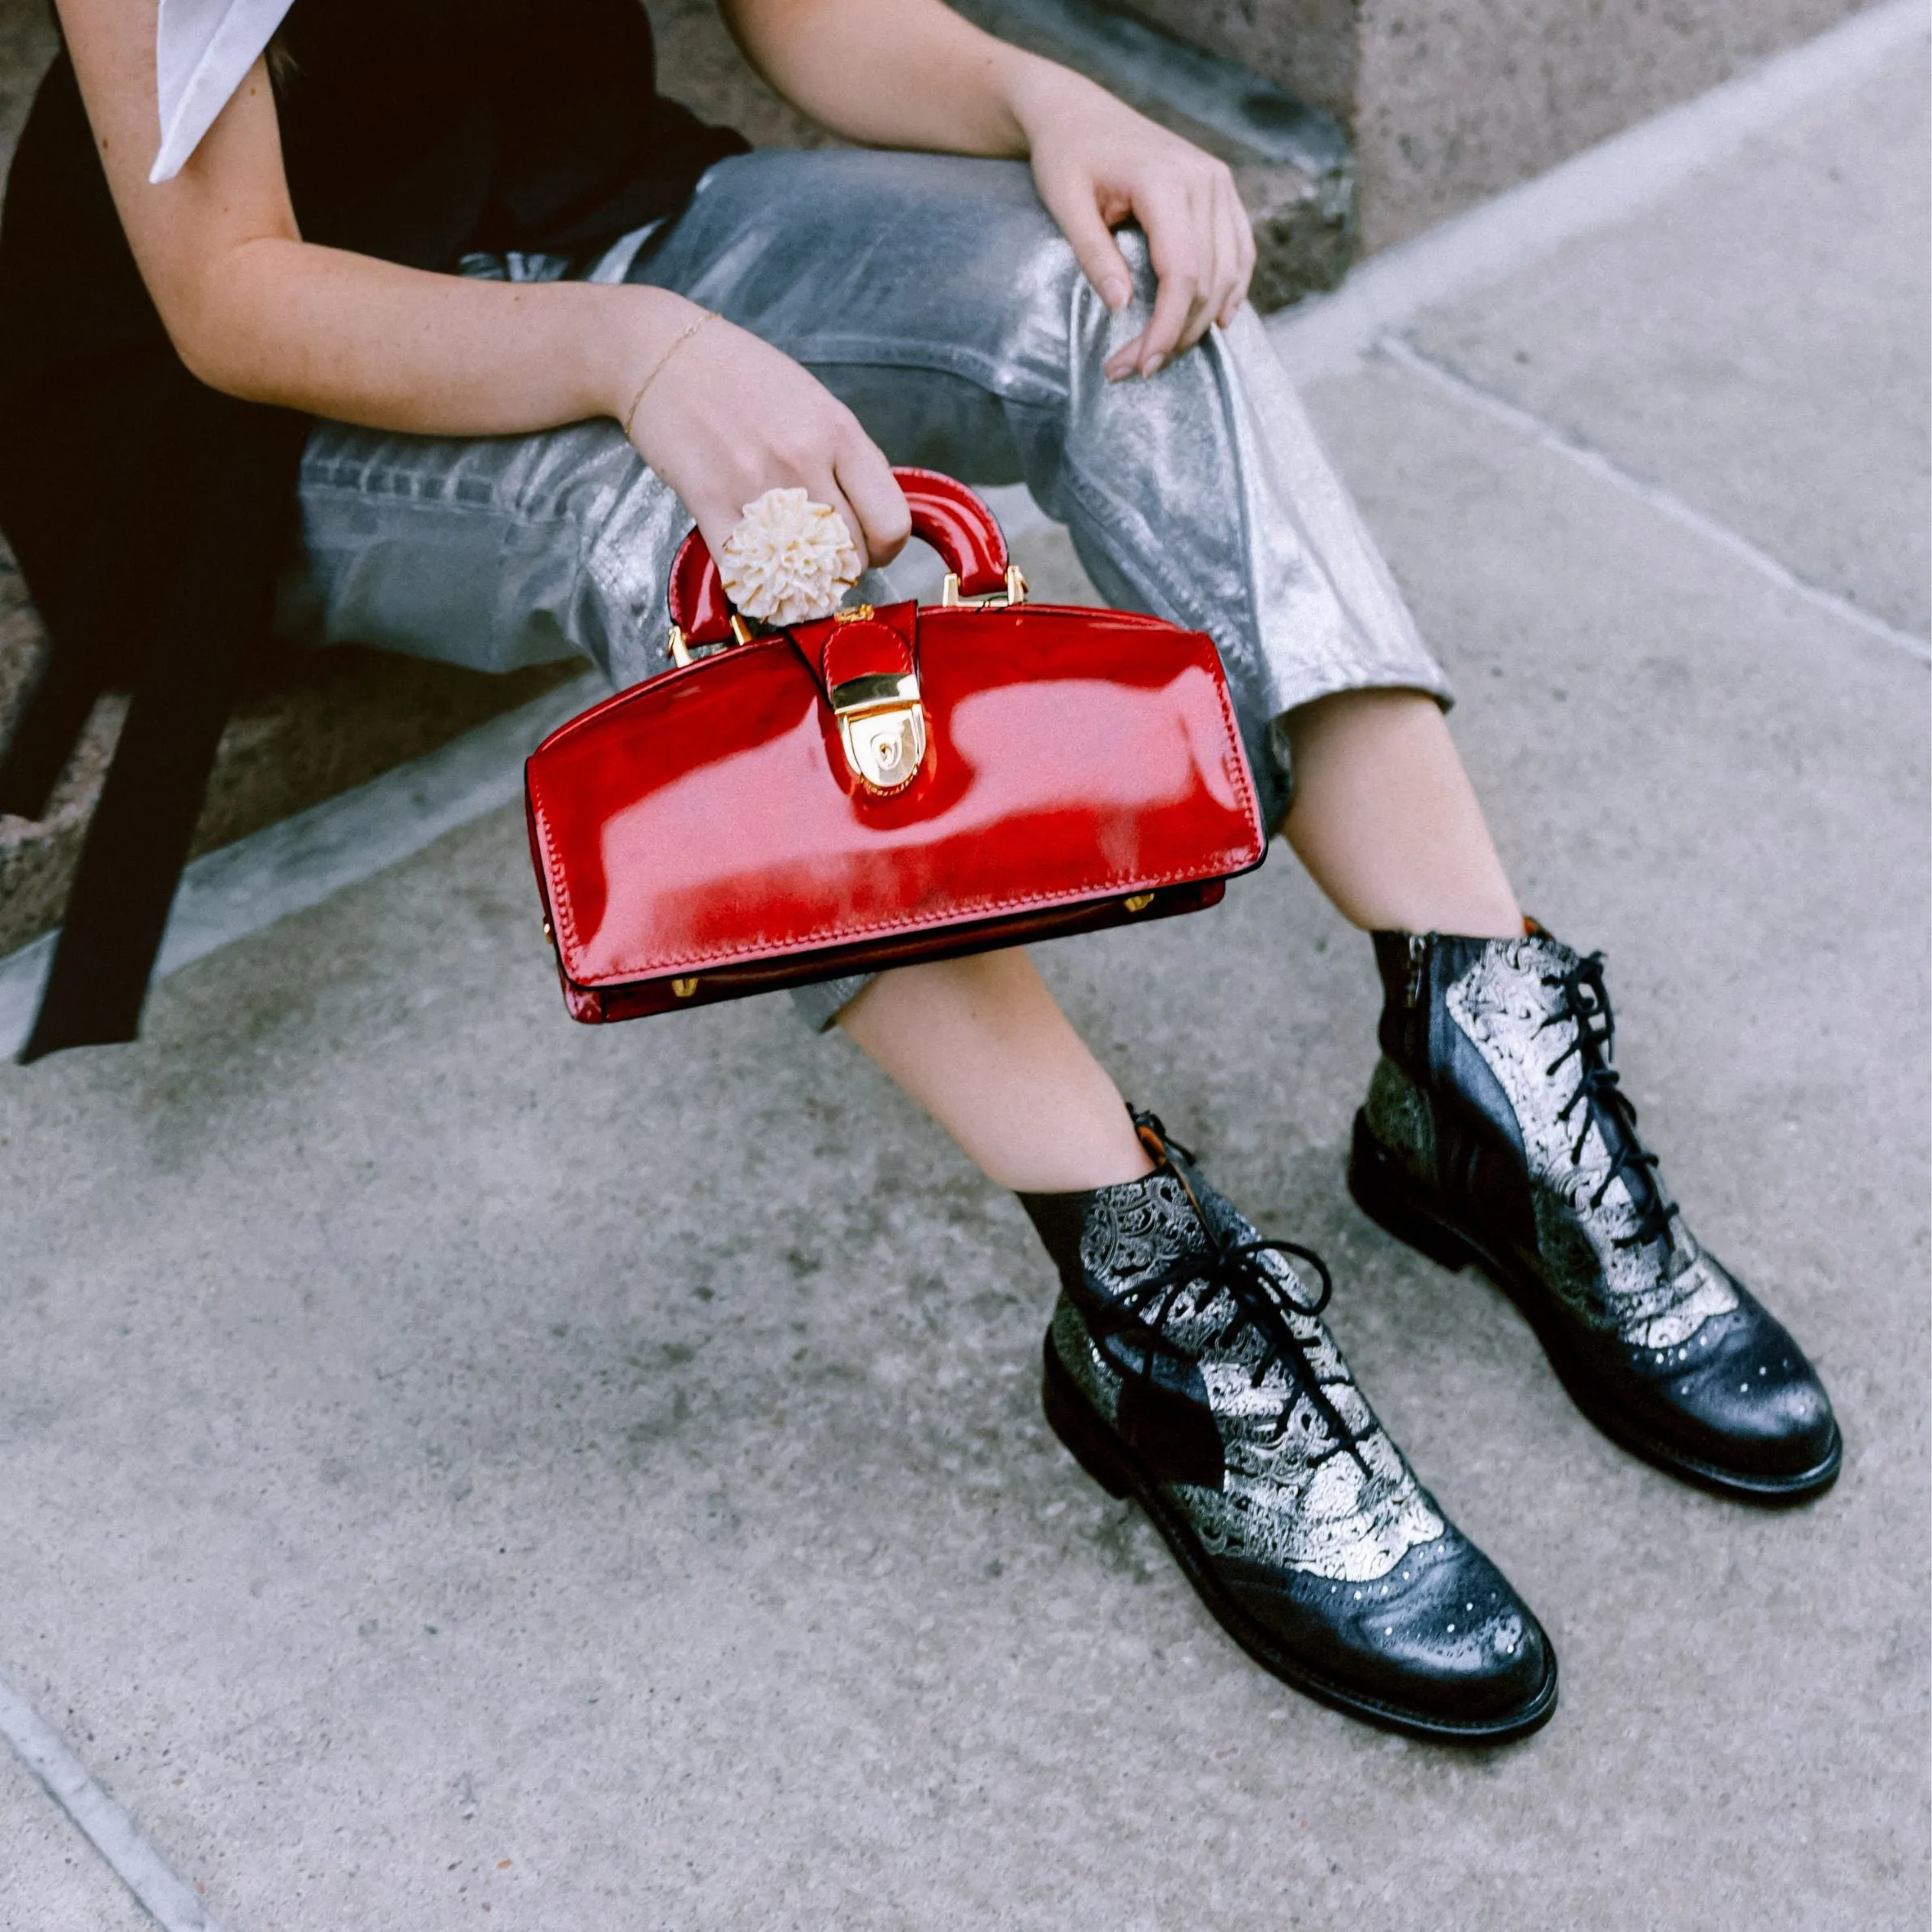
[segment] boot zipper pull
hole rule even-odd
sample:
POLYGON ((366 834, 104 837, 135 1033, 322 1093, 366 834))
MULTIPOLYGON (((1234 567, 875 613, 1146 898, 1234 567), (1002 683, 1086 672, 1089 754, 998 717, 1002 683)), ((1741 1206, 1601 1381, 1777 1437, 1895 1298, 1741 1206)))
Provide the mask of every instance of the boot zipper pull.
POLYGON ((1408 969, 1404 995, 1404 1007, 1412 1010, 1418 1003, 1421 995, 1427 954, 1427 941, 1424 936, 1412 934, 1406 936, 1408 969))

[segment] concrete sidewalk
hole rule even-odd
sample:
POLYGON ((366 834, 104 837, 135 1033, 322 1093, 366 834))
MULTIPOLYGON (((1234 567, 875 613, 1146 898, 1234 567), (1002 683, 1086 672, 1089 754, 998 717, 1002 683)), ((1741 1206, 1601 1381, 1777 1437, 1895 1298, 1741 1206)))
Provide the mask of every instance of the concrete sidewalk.
MULTIPOLYGON (((1398 1441, 1547 1622, 1565 1673, 1557 1719, 1526 1745, 1470 1757, 1391 1739, 1317 1708, 1255 1671, 1206 1619, 1142 1520, 1088 1485, 1043 1429, 1035 1386, 1049 1272, 1019 1213, 841 1041, 809 1041, 778 1000, 605 1031, 573 1028, 558 1002, 512 811, 167 980, 141 1045, 0 1071, 0 1675, 58 1729, 227 1929, 1108 1927, 1878 1928, 1922 1924, 1927 1882, 1927 721, 1925 666, 1837 607, 1922 639, 1926 627, 1926 84, 1922 47, 1891 71, 1808 111, 1637 219, 1431 316, 1310 403, 1464 700, 1455 724, 1527 902, 1559 934, 1609 950, 1625 1080, 1695 1225, 1813 1351, 1846 1425, 1845 1476, 1811 1509, 1766 1516, 1693 1493, 1620 1455, 1576 1416, 1502 1298, 1399 1249, 1354 1212, 1339 1184, 1348 1126, 1374 1057, 1369 956, 1281 852, 1213 915, 1047 949, 1041 962, 1095 1046, 1266 1228, 1318 1247, 1336 1268, 1335 1328, 1398 1441)), ((41 1790, 0 1752, 0 1932, 69 1932, 148 1922, 41 1790)), ((1050 583, 1072 569, 1052 535, 1027 560, 1050 583)))

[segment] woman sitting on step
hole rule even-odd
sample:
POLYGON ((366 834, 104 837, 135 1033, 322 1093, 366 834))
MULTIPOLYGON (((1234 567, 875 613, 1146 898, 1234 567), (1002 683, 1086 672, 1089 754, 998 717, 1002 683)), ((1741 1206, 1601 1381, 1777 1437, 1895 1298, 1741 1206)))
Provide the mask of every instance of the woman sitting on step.
MULTIPOLYGON (((1370 936, 1386 1000, 1348 1181, 1370 1215, 1446 1265, 1478 1264, 1518 1300, 1578 1404, 1619 1442, 1694 1481, 1748 1499, 1809 1496, 1836 1474, 1839 1438, 1824 1391, 1789 1335, 1695 1240, 1667 1194, 1610 1067, 1611 1010, 1601 968, 1523 917, 1443 721, 1448 693, 1244 300, 1254 249, 1228 169, 1070 71, 989 37, 934 0, 724 0, 745 54, 779 92, 856 149, 756 153, 656 95, 649 25, 633 0, 58 0, 67 41, 20 144, 0 244, 0 515, 55 637, 54 662, 0 776, 0 804, 30 796, 125 636, 137 636, 132 709, 33 1050, 129 1034, 243 646, 262 623, 497 669, 581 653, 621 686, 665 668, 665 572, 692 519, 716 552, 762 492, 796 486, 837 511, 874 566, 908 534, 893 462, 1030 487, 1108 597, 1214 636, 1270 820, 1343 915, 1370 936)), ((1426 1736, 1490 1742, 1533 1730, 1555 1706, 1555 1655, 1531 1611, 1435 1503, 1378 1422, 1322 1319, 1328 1275, 1311 1255, 1265 1242, 1150 1115, 1132 1114, 1017 950, 813 988, 798 1002, 813 1026, 841 1028, 1024 1204, 1060 1275, 1045 1355, 1049 1419, 1091 1474, 1145 1506, 1214 1615, 1267 1669, 1331 1704, 1426 1736)))

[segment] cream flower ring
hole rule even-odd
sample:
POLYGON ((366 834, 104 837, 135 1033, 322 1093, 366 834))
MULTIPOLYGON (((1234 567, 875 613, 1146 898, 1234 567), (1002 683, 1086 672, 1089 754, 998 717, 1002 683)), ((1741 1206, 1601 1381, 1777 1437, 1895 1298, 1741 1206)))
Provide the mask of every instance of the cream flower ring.
POLYGON ((783 626, 827 615, 838 608, 863 571, 864 561, 842 516, 832 507, 811 500, 804 487, 772 489, 744 507, 742 520, 725 541, 718 561, 722 586, 735 609, 750 619, 783 626))

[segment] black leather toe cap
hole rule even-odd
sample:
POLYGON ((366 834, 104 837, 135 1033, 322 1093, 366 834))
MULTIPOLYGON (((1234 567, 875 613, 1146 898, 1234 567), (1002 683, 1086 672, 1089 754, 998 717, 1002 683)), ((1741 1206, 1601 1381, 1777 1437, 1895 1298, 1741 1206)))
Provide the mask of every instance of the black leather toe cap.
POLYGON ((1458 1731, 1483 1725, 1527 1727, 1554 1703, 1555 1654, 1538 1621, 1483 1553, 1451 1527, 1438 1540, 1412 1548, 1386 1576, 1365 1581, 1341 1581, 1231 1563, 1222 1565, 1223 1581, 1241 1609, 1269 1634, 1340 1686, 1414 1719, 1458 1731))
POLYGON ((1684 1447, 1714 1464, 1748 1476, 1797 1477, 1828 1461, 1837 1451, 1838 1430, 1830 1399, 1814 1369, 1787 1330, 1740 1286, 1737 1309, 1712 1319, 1721 1328, 1696 1365, 1666 1383, 1669 1402, 1677 1416, 1675 1434, 1684 1447))

